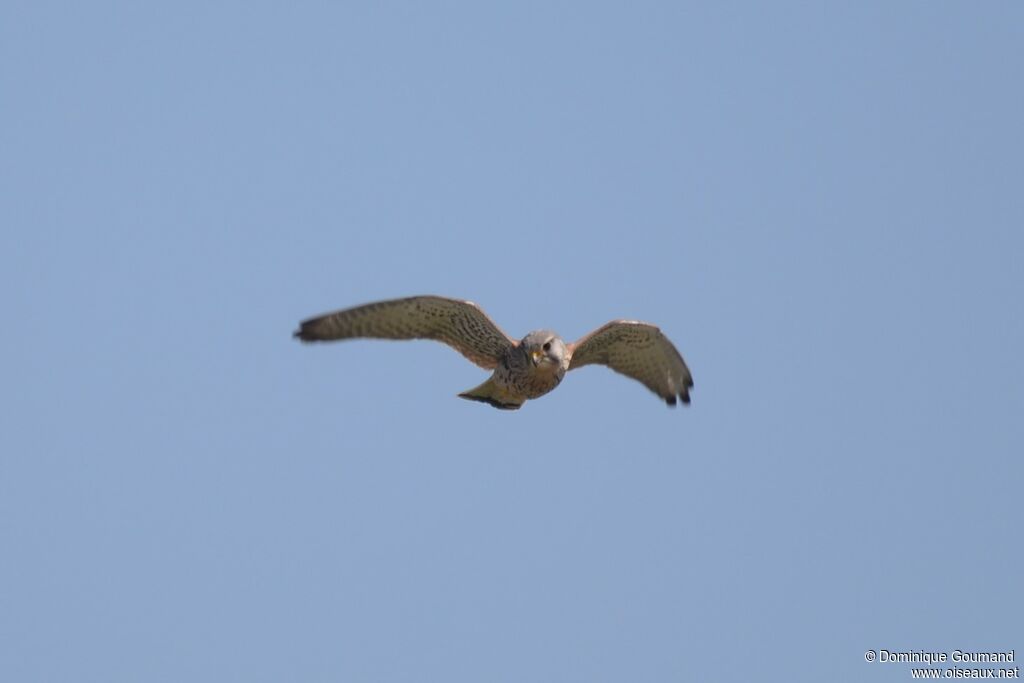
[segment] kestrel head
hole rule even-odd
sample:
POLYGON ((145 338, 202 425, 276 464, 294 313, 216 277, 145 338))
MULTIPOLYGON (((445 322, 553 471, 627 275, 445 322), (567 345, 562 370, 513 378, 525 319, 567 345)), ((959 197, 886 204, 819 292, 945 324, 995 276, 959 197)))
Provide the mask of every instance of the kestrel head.
POLYGON ((567 367, 568 352, 566 346, 561 338, 553 332, 548 330, 538 330, 530 333, 522 339, 520 346, 535 366, 549 365, 555 367, 567 367))

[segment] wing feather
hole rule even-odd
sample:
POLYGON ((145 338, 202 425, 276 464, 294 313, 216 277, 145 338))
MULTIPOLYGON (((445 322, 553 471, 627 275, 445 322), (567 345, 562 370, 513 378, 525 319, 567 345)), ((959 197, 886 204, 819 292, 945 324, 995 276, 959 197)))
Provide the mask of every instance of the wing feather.
POLYGON ((326 314, 303 321, 294 336, 305 342, 366 338, 405 340, 412 339, 429 339, 439 341, 454 348, 472 362, 486 369, 494 369, 507 348, 517 345, 477 305, 471 302, 435 296, 416 296, 371 303, 326 314))
POLYGON ((678 399, 686 404, 690 403, 689 389, 693 387, 692 376, 680 353, 668 338, 656 326, 638 321, 616 320, 608 323, 568 346, 571 355, 569 370, 592 364, 606 365, 616 372, 638 380, 670 405, 675 405, 678 399))

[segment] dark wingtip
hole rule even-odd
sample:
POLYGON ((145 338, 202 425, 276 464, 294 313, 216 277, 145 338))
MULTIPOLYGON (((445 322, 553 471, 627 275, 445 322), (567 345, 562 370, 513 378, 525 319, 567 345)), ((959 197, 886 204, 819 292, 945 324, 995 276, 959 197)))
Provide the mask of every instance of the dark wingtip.
POLYGON ((684 389, 677 395, 673 395, 665 398, 666 404, 670 407, 675 407, 680 402, 685 405, 689 405, 691 401, 688 389, 684 389))
POLYGON ((310 321, 301 322, 299 328, 293 332, 292 337, 303 342, 317 341, 317 337, 313 334, 311 326, 307 323, 310 321))
POLYGON ((687 389, 683 389, 678 395, 673 395, 665 397, 665 401, 668 406, 674 408, 680 402, 685 405, 690 405, 690 397, 687 389))

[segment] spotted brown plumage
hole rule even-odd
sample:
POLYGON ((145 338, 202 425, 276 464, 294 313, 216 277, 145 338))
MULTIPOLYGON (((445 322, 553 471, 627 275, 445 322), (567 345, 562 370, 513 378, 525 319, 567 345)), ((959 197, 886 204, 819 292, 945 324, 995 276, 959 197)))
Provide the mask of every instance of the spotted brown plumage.
POLYGON ((670 405, 675 405, 677 398, 685 404, 690 404, 689 389, 693 387, 692 376, 681 355, 668 338, 654 325, 637 321, 617 320, 608 323, 568 346, 571 356, 569 370, 591 364, 603 364, 618 372, 641 382, 670 405))
POLYGON ((615 320, 601 327, 572 344, 567 344, 554 332, 543 330, 532 332, 518 342, 507 335, 477 306, 471 302, 435 296, 418 296, 367 304, 319 316, 302 322, 294 336, 306 342, 364 338, 399 339, 432 339, 447 344, 481 367, 493 371, 491 377, 481 385, 458 395, 463 398, 484 402, 501 409, 518 409, 527 400, 540 397, 557 387, 568 370, 592 364, 604 364, 617 372, 638 380, 672 406, 679 400, 690 403, 689 389, 693 386, 692 376, 677 349, 655 326, 637 321, 615 320))
POLYGON ((454 348, 471 361, 485 369, 494 369, 509 347, 515 346, 516 342, 506 334, 474 303, 435 296, 418 296, 371 303, 326 314, 303 321, 293 336, 307 342, 358 338, 405 339, 429 339, 442 342, 454 348))

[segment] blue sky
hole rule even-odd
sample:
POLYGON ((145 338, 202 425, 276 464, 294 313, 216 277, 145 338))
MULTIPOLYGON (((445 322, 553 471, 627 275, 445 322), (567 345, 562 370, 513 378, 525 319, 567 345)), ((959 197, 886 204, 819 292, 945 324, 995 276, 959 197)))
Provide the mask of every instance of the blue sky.
POLYGON ((0 175, 4 388, 0 395, 0 679, 14 681, 336 681, 907 680, 909 665, 863 662, 864 650, 1023 650, 1021 498, 1024 396, 1022 55, 1024 12, 1018 3, 703 4, 521 3, 5 3, 0 12, 0 175), (421 292, 476 300, 514 337, 545 326, 572 340, 614 317, 651 320, 676 342, 696 377, 691 408, 670 410, 641 386, 598 367, 571 373, 557 391, 511 414, 454 398, 487 375, 439 344, 360 341, 306 348, 289 338, 298 320, 330 309, 421 292))

